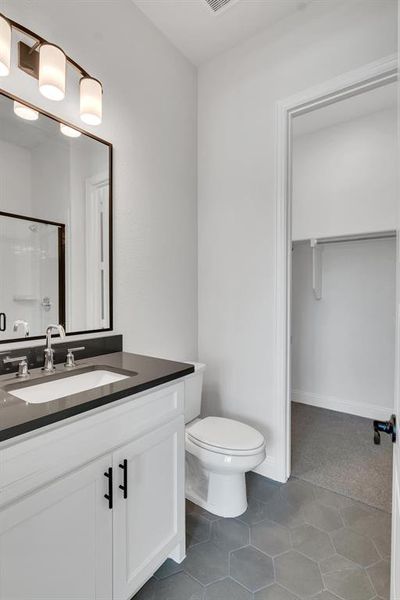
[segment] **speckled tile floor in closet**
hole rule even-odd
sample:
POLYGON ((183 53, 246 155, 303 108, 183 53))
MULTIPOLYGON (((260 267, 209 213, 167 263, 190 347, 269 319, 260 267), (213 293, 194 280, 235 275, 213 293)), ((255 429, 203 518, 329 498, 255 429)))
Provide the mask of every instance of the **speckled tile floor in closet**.
POLYGON ((135 600, 389 600, 390 544, 390 514, 298 479, 292 479, 281 485, 252 473, 247 478, 249 505, 247 512, 237 519, 221 519, 191 504, 187 503, 187 557, 181 566, 168 559, 148 583, 134 596, 135 600))

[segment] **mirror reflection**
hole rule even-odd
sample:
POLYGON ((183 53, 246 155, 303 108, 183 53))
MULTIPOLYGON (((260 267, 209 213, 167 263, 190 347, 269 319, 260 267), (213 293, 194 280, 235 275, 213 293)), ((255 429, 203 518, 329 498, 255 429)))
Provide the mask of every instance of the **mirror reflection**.
POLYGON ((0 335, 4 337, 38 335, 43 331, 49 323, 61 323, 65 321, 65 226, 22 218, 0 212, 0 254, 2 262, 2 276, 0 280, 0 335))
POLYGON ((42 336, 47 325, 54 322, 62 324, 68 333, 103 330, 111 327, 110 304, 110 254, 111 242, 110 189, 110 145, 58 122, 54 119, 34 111, 21 111, 19 104, 5 95, 0 95, 0 155, 1 175, 0 200, 0 341, 42 336))

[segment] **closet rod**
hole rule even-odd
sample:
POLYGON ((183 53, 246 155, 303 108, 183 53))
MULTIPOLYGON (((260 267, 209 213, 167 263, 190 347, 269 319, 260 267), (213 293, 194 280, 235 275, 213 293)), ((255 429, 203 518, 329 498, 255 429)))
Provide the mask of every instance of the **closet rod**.
POLYGON ((377 232, 368 234, 348 235, 326 238, 311 238, 310 243, 312 251, 312 287, 315 300, 321 300, 322 296, 322 245, 340 243, 352 241, 360 241, 384 239, 394 239, 397 235, 396 231, 386 231, 384 232, 377 232))
POLYGON ((363 241, 385 239, 391 239, 396 238, 396 231, 388 231, 384 232, 374 233, 369 234, 349 235, 339 236, 335 237, 319 238, 313 238, 313 242, 315 245, 320 244, 329 244, 358 241, 363 241))

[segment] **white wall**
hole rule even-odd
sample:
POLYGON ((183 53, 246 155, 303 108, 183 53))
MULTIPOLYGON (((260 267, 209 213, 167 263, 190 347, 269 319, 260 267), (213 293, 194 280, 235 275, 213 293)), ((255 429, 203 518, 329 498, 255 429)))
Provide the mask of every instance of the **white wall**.
POLYGON ((396 229, 397 214, 397 113, 395 108, 377 112, 304 135, 293 138, 293 167, 292 236, 294 240, 396 229))
POLYGON ((292 400, 371 418, 386 420, 393 410, 394 387, 395 301, 396 269, 396 243, 394 239, 322 245, 322 300, 315 300, 312 289, 312 254, 310 244, 306 242, 295 243, 293 254, 292 323, 292 400))
POLYGON ((201 67, 199 76, 199 358, 208 364, 205 385, 205 412, 239 418, 259 428, 266 435, 268 459, 261 469, 268 476, 280 478, 284 470, 278 444, 284 433, 278 417, 274 385, 274 304, 275 260, 274 161, 274 110, 276 101, 396 51, 396 2, 353 2, 348 0, 327 10, 327 3, 317 3, 201 67))
POLYGON ((31 207, 31 154, 29 150, 15 144, 0 140, 0 191, 1 205, 0 210, 7 212, 25 214, 26 209, 31 207))
MULTIPOLYGON (((197 356, 197 239, 196 216, 196 71, 129 0, 78 2, 46 0, 28 1, 0 0, 0 11, 59 45, 96 77, 102 80, 104 87, 104 123, 91 131, 114 144, 114 178, 115 256, 114 273, 115 329, 124 334, 125 349, 129 351, 191 359, 197 356)), ((11 76, 0 83, 4 89, 79 126, 78 77, 74 74, 69 76, 66 100, 60 104, 46 100, 37 92, 37 82, 14 68, 11 76)))
POLYGON ((31 216, 45 220, 53 221, 67 224, 71 192, 69 175, 70 171, 70 162, 69 149, 67 145, 58 143, 51 139, 47 139, 31 149, 32 178, 31 189, 32 199, 31 216), (51 164, 51 169, 49 172, 49 164, 51 164))

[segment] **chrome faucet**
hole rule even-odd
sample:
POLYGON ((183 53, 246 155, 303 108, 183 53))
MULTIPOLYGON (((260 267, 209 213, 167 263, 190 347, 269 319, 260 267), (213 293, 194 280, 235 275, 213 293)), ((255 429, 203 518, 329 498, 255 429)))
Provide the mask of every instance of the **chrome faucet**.
POLYGON ((45 358, 44 366, 42 368, 43 371, 48 372, 54 372, 55 369, 54 364, 54 351, 51 346, 52 340, 52 332, 57 331, 59 334, 61 339, 65 339, 65 332, 64 327, 60 324, 55 325, 50 323, 46 330, 46 344, 44 352, 45 358))
POLYGON ((20 320, 16 320, 13 325, 13 331, 16 332, 18 331, 19 326, 22 326, 24 331, 24 335, 25 337, 29 337, 30 330, 29 329, 29 324, 27 321, 18 319, 20 320))

